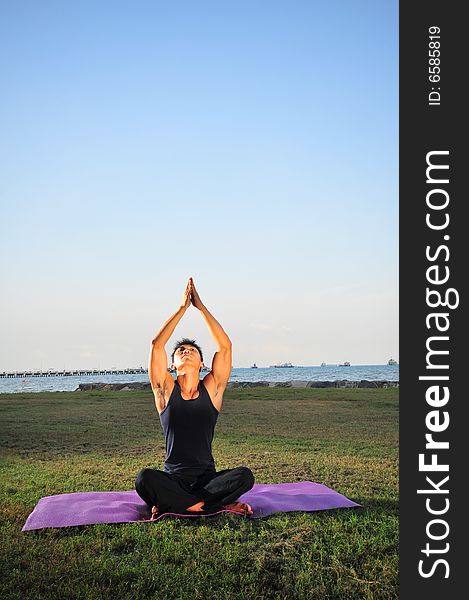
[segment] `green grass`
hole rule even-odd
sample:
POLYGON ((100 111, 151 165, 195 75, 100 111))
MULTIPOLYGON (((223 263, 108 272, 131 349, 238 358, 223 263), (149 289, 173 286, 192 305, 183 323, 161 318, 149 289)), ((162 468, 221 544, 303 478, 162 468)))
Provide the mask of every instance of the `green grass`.
POLYGON ((143 467, 162 468, 165 442, 150 392, 66 392, 0 395, 1 466, 0 593, 1 599, 192 599, 371 599, 398 598, 398 389, 339 389, 249 388, 227 390, 213 445, 217 469, 248 465, 260 484, 310 480, 328 485, 359 503, 364 508, 305 513, 279 513, 267 518, 251 520, 228 514, 209 519, 165 519, 154 524, 134 523, 20 532, 27 517, 41 496, 77 491, 131 490, 137 473, 143 467))

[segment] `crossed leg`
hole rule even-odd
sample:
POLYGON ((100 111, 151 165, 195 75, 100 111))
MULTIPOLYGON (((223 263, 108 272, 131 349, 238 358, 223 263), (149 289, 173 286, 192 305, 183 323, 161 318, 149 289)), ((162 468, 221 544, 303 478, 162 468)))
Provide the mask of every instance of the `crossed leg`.
POLYGON ((160 512, 167 512, 171 511, 182 512, 186 511, 188 507, 192 507, 201 501, 200 497, 193 494, 188 491, 175 479, 169 474, 159 470, 146 468, 141 471, 136 478, 135 489, 139 495, 151 509, 153 516, 160 512))
POLYGON ((171 511, 182 512, 203 512, 222 507, 240 514, 252 515, 252 509, 247 503, 237 502, 237 499, 254 486, 254 476, 248 467, 238 467, 233 469, 226 469, 207 476, 190 489, 182 485, 177 479, 173 479, 170 474, 153 469, 144 469, 138 474, 135 486, 137 492, 151 509, 151 519, 157 519, 158 513, 171 511))
POLYGON ((214 505, 220 505, 229 510, 242 514, 252 515, 253 511, 250 505, 242 502, 236 501, 240 496, 250 490, 254 484, 254 477, 251 471, 248 467, 238 467, 233 469, 227 469, 217 472, 203 487, 193 490, 205 499, 205 505, 207 509, 214 505))

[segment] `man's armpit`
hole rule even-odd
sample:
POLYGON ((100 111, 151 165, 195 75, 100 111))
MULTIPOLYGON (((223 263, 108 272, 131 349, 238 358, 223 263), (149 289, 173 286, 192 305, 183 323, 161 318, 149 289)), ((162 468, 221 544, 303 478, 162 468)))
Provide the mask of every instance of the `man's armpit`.
POLYGON ((161 384, 157 384, 153 389, 154 399, 157 410, 160 411, 164 409, 165 405, 165 383, 161 384))

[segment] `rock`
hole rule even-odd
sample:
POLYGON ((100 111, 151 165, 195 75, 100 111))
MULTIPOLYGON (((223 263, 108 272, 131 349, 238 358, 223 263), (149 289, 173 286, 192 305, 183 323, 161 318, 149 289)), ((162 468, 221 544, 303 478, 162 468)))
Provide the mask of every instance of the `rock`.
POLYGON ((97 382, 95 383, 91 383, 79 384, 78 388, 74 391, 92 391, 96 390, 101 391, 121 391, 140 390, 144 390, 151 389, 151 384, 146 382, 139 382, 117 383, 105 383, 97 382))
POLYGON ((93 384, 79 384, 78 388, 74 391, 89 391, 93 389, 93 384))
POLYGON ((291 383, 291 387, 296 388, 306 388, 310 382, 306 380, 292 380, 291 383))
POLYGON ((333 381, 309 381, 307 387, 316 388, 325 388, 336 387, 335 382, 333 381))
MULTIPOLYGON (((227 389, 263 387, 296 388, 379 388, 399 387, 399 381, 372 381, 368 380, 354 381, 345 380, 327 381, 317 381, 294 380, 283 382, 269 382, 265 381, 253 382, 228 382, 227 389)), ((143 390, 151 390, 151 384, 148 382, 130 382, 126 383, 81 383, 75 391, 92 391, 96 390, 103 391, 120 391, 143 390)))
POLYGON ((228 382, 227 387, 228 389, 239 388, 261 387, 269 387, 269 382, 264 381, 260 381, 258 382, 228 382))
POLYGON ((370 388, 383 387, 384 382, 380 381, 375 381, 361 380, 359 383, 359 387, 364 388, 370 388))

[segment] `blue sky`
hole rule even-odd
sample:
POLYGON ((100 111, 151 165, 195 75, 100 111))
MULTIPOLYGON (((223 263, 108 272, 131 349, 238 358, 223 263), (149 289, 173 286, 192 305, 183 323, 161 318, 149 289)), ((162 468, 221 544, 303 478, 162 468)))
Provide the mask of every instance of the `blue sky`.
MULTIPOLYGON (((0 49, 3 89, 0 99, 1 138, 0 218, 2 223, 0 324, 1 328, 0 369, 146 366, 150 338, 177 307, 188 276, 193 276, 203 300, 234 341, 234 366, 265 365, 286 361, 308 365, 325 362, 382 363, 398 355, 398 6, 396 1, 201 2, 3 2, 0 8, 0 49)), ((214 346, 196 309, 189 310, 173 336, 194 335, 211 356, 214 346)))

